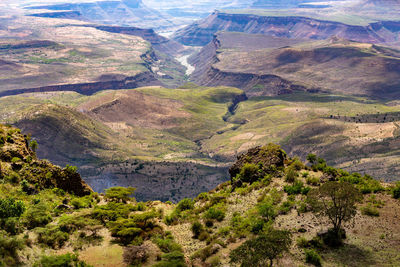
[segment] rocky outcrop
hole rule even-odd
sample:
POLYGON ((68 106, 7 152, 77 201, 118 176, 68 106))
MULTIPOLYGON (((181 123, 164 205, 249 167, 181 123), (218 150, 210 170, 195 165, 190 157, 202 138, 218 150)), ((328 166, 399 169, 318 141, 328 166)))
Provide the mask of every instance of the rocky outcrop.
POLYGON ((219 31, 240 32, 269 35, 280 37, 316 39, 326 39, 333 36, 361 42, 376 43, 383 43, 398 39, 400 35, 399 27, 400 22, 383 22, 366 26, 361 26, 349 25, 337 22, 319 20, 305 17, 277 17, 261 16, 245 14, 230 14, 216 11, 205 19, 195 23, 178 31, 174 36, 175 40, 186 45, 203 46, 212 41, 214 34, 219 31), (381 31, 376 32, 376 27, 381 27, 381 31))
POLYGON ((0 125, 0 179, 10 179, 10 182, 15 183, 21 182, 22 178, 32 185, 32 191, 34 185, 37 189, 52 188, 56 187, 79 196, 90 194, 92 190, 83 180, 74 167, 67 167, 63 169, 45 160, 40 160, 36 157, 36 153, 30 148, 29 139, 26 135, 22 135, 19 129, 0 125))
POLYGON ((29 88, 10 90, 0 92, 0 97, 11 95, 16 95, 26 93, 41 92, 64 91, 73 91, 85 95, 91 95, 99 91, 106 90, 128 89, 146 86, 158 85, 161 86, 162 84, 152 73, 148 72, 144 72, 134 76, 130 77, 126 77, 118 80, 106 80, 105 77, 100 77, 99 79, 104 81, 95 82, 91 83, 69 84, 54 85, 35 88, 29 88))
POLYGON ((256 147, 248 150, 248 152, 238 156, 237 161, 233 164, 229 170, 229 173, 232 179, 240 173, 243 166, 248 163, 257 165, 261 167, 261 169, 267 172, 272 169, 283 167, 287 158, 286 152, 279 147, 281 146, 274 144, 270 144, 260 147, 256 147))

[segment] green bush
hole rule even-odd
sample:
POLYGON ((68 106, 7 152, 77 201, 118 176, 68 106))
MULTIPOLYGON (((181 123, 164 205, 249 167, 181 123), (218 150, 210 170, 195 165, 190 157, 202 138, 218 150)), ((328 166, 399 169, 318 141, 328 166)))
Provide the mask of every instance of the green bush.
POLYGON ((42 228, 38 228, 37 231, 38 236, 37 238, 37 242, 43 244, 44 244, 54 249, 58 249, 64 246, 64 244, 68 241, 69 237, 69 234, 61 231, 57 226, 49 226, 51 227, 42 228))
POLYGON ((202 233, 200 232, 204 231, 203 225, 198 221, 197 221, 193 223, 191 227, 192 232, 194 236, 194 238, 198 238, 198 236, 202 233))
POLYGON ((24 212, 26 208, 25 207, 24 203, 21 201, 16 200, 13 198, 6 198, 4 199, 0 199, 0 220, 12 217, 15 217, 19 218, 24 212))
POLYGON ((110 201, 127 203, 126 202, 135 199, 130 196, 135 192, 136 188, 130 187, 124 188, 126 187, 111 187, 113 188, 106 189, 105 192, 105 198, 110 201))
POLYGON ((25 219, 25 223, 28 229, 32 229, 38 227, 44 226, 48 224, 48 223, 52 221, 52 217, 49 211, 49 209, 47 205, 41 202, 38 203, 30 206, 27 211, 24 217, 25 219))
POLYGON ((182 247, 171 238, 173 237, 167 236, 163 237, 155 237, 153 240, 154 243, 159 247, 161 251, 165 253, 169 253, 175 251, 182 252, 182 247))
POLYGON ((257 207, 258 212, 260 216, 267 220, 273 220, 276 216, 277 215, 276 212, 275 207, 272 202, 268 201, 264 201, 260 203, 259 203, 257 207))
POLYGON ((309 249, 311 250, 306 250, 305 253, 306 259, 306 263, 309 263, 314 265, 315 266, 321 266, 321 257, 315 250, 309 249))
POLYGON ((371 204, 366 205, 368 206, 361 207, 361 211, 363 215, 373 216, 378 217, 379 215, 379 210, 371 205, 371 204))
POLYGON ((165 216, 164 221, 167 225, 171 225, 176 224, 179 220, 179 211, 175 210, 170 214, 165 216))
POLYGON ((61 255, 46 256, 42 256, 41 259, 36 262, 35 261, 34 267, 90 267, 90 265, 89 265, 84 262, 79 260, 77 255, 68 253, 67 254, 61 255))
POLYGON ((176 209, 179 211, 181 211, 190 210, 194 208, 194 202, 193 200, 189 198, 184 198, 186 199, 182 199, 177 205, 176 209))
POLYGON ((133 211, 135 210, 135 206, 134 206, 130 204, 126 204, 113 202, 110 202, 105 205, 97 206, 93 209, 91 214, 92 218, 96 219, 100 221, 104 224, 110 221, 115 221, 119 218, 128 218, 129 214, 133 211))
POLYGON ((72 199, 71 204, 75 209, 88 208, 92 206, 93 200, 91 196, 86 196, 84 197, 79 197, 72 199))
POLYGON ((397 182, 395 186, 392 190, 392 194, 395 199, 400 199, 400 182, 397 182))
POLYGON ((221 205, 215 205, 211 207, 205 212, 204 217, 207 219, 211 219, 219 221, 222 221, 225 217, 225 208, 221 205))
POLYGON ((0 231, 0 266, 17 266, 18 260, 18 251, 23 249, 24 247, 24 243, 22 239, 15 237, 9 237, 4 231, 0 231))
POLYGON ((296 180, 293 185, 285 185, 284 187, 284 191, 289 195, 293 195, 302 193, 303 187, 303 182, 296 180))
POLYGON ((296 243, 299 248, 304 248, 309 247, 309 241, 304 237, 299 237, 298 239, 297 237, 296 243))
POLYGON ((320 179, 317 177, 307 177, 306 179, 306 183, 309 185, 318 186, 320 183, 320 179))
POLYGON ((295 182, 297 177, 298 177, 298 173, 295 168, 291 167, 289 167, 286 174, 285 181, 290 183, 294 183, 295 182))

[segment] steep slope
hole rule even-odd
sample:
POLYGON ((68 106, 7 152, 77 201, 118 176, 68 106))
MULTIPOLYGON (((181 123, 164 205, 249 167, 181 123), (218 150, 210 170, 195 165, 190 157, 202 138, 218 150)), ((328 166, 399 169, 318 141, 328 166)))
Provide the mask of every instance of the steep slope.
POLYGON ((174 39, 179 42, 186 45, 204 46, 212 40, 214 34, 219 31, 242 32, 246 33, 270 35, 280 37, 318 39, 326 39, 332 36, 336 36, 347 39, 362 42, 375 43, 396 42, 399 38, 400 31, 398 27, 399 22, 392 21, 392 25, 397 25, 397 27, 386 27, 382 24, 382 30, 377 32, 373 29, 373 25, 363 26, 348 25, 343 23, 321 20, 298 16, 267 16, 246 14, 245 10, 242 14, 227 13, 216 11, 208 17, 176 32, 174 39))
POLYGON ((236 126, 223 120, 230 108, 244 94, 241 90, 227 87, 213 88, 194 87, 186 86, 185 89, 168 89, 156 87, 150 87, 133 90, 104 91, 91 96, 85 96, 70 92, 55 92, 28 94, 1 98, 1 120, 17 125, 34 136, 39 142, 38 154, 62 165, 69 164, 77 165, 84 178, 98 192, 114 185, 134 186, 138 188, 138 199, 147 200, 155 197, 166 200, 178 200, 185 196, 195 196, 202 190, 207 190, 226 180, 226 166, 210 159, 209 155, 200 152, 201 140, 205 140, 218 132, 222 132, 236 126))
POLYGON ((215 36, 213 41, 208 45, 197 55, 192 58, 192 64, 197 68, 191 77, 194 82, 204 85, 225 85, 234 86, 244 89, 249 96, 260 95, 274 95, 295 90, 305 90, 331 92, 352 95, 360 95, 374 98, 389 99, 399 98, 400 59, 398 50, 375 45, 352 42, 336 38, 332 38, 326 41, 307 42, 302 44, 293 43, 292 47, 285 46, 285 38, 281 42, 281 46, 277 49, 268 48, 268 44, 260 38, 250 35, 248 40, 260 44, 266 44, 263 50, 260 45, 251 50, 251 44, 245 49, 225 36, 233 33, 220 33, 215 36))
MULTIPOLYGON (((50 162, 37 159, 35 151, 35 147, 28 136, 22 135, 20 130, 18 129, 2 125, 0 125, 0 175, 1 179, 10 179, 12 183, 19 183, 24 179, 30 184, 35 184, 36 190, 53 187, 56 187, 79 196, 89 195, 93 191, 82 179, 80 175, 73 170, 68 168, 63 169, 50 163, 50 162)), ((36 191, 33 187, 29 190, 36 191)))

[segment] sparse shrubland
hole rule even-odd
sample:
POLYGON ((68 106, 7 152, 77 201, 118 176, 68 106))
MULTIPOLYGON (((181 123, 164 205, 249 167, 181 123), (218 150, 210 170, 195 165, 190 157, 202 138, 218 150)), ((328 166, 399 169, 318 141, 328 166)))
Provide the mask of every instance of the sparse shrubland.
MULTIPOLYGON (((398 185, 389 186, 373 180, 370 176, 347 172, 329 167, 322 158, 308 156, 309 166, 296 159, 289 158, 279 146, 273 145, 251 149, 248 154, 242 154, 230 170, 232 180, 222 184, 210 192, 202 193, 195 199, 185 198, 176 204, 157 201, 137 202, 133 196, 135 189, 118 187, 109 189, 103 194, 91 193, 84 184, 80 183, 81 188, 58 188, 59 180, 68 176, 75 180, 78 174, 76 169, 69 166, 62 170, 46 162, 40 162, 22 142, 27 154, 1 160, 0 213, 0 248, 1 264, 8 266, 17 264, 37 266, 95 266, 97 258, 105 251, 111 255, 109 259, 119 266, 125 264, 136 266, 212 266, 227 265, 232 266, 283 265, 299 266, 307 263, 319 266, 329 261, 340 265, 341 259, 330 246, 341 246, 340 251, 350 257, 352 252, 348 247, 360 245, 354 239, 371 248, 374 236, 368 239, 360 233, 365 225, 376 223, 375 228, 381 229, 377 238, 384 236, 381 242, 393 242, 400 238, 394 231, 392 236, 383 230, 397 227, 382 220, 388 218, 390 209, 400 210, 396 197, 398 185), (5 179, 14 173, 19 175, 21 183, 15 183, 16 179, 5 179), (77 254, 58 254, 59 249, 72 250, 77 254), (30 258, 19 256, 27 253, 35 256, 30 258), (385 224, 385 228, 378 228, 380 223, 385 224), (48 255, 41 254, 43 250, 49 251, 48 255), (14 168, 22 162, 22 168, 14 168), (33 158, 26 161, 28 154, 33 158), (297 240, 296 245, 292 246, 293 240, 297 240)), ((18 132, 13 132, 10 137, 16 145, 19 141, 18 132)), ((374 254, 380 265, 387 259, 374 254)), ((394 254, 387 250, 386 258, 395 259, 394 254)), ((5 143, 0 152, 8 145, 5 138, 5 143)))

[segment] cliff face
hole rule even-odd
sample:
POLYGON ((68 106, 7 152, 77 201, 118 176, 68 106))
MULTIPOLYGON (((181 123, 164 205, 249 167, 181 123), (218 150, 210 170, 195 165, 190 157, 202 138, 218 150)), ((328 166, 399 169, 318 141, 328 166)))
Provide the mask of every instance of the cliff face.
POLYGON ((186 45, 204 46, 212 40, 214 34, 219 31, 242 32, 254 34, 260 34, 292 38, 322 39, 326 39, 333 35, 342 38, 361 42, 376 43, 380 43, 389 42, 397 39, 400 35, 400 22, 383 22, 366 26, 356 26, 335 22, 318 20, 304 17, 273 17, 244 14, 230 14, 219 12, 215 12, 205 19, 180 30, 175 34, 174 39, 179 42, 186 45), (375 28, 380 28, 379 32, 374 31, 375 28))
POLYGON ((191 79, 196 83, 205 86, 231 86, 243 89, 248 97, 263 96, 269 96, 285 94, 300 90, 307 90, 303 87, 295 84, 276 75, 250 73, 242 72, 225 71, 215 67, 215 66, 219 61, 218 55, 219 53, 218 49, 225 48, 226 43, 222 41, 224 34, 219 35, 215 35, 213 40, 196 55, 190 58, 190 64, 197 67, 191 77, 191 79))
POLYGON ((29 88, 10 90, 0 92, 0 97, 11 95, 15 95, 25 93, 41 92, 64 91, 73 91, 82 94, 87 95, 91 95, 99 91, 106 90, 124 89, 135 88, 144 86, 157 85, 163 85, 159 80, 158 81, 152 73, 148 72, 144 72, 135 76, 118 79, 112 79, 116 77, 110 76, 103 76, 99 78, 106 81, 102 81, 91 83, 69 84, 54 85, 34 88, 29 88))
POLYGON ((94 26, 96 29, 108 32, 114 33, 118 33, 137 36, 142 38, 152 44, 153 48, 164 53, 171 55, 176 55, 184 49, 182 45, 179 43, 159 35, 155 33, 153 29, 143 29, 135 27, 129 27, 107 26, 94 26))

